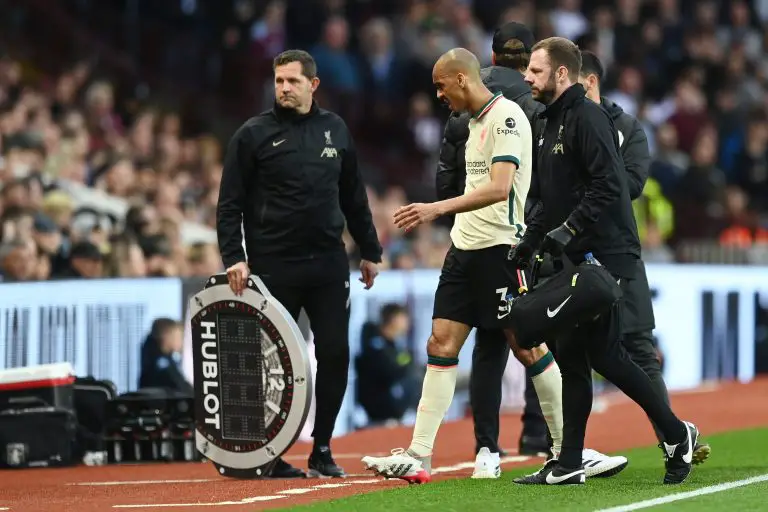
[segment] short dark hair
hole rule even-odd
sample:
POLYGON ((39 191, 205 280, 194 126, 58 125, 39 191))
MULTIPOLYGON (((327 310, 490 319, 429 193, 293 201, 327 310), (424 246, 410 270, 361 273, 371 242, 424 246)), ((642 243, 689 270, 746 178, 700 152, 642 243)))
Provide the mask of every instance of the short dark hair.
POLYGON ((161 317, 154 320, 151 327, 151 336, 159 341, 167 332, 175 328, 181 327, 181 322, 165 317, 161 317))
POLYGON ((575 82, 578 78, 581 70, 582 63, 581 52, 577 45, 568 39, 561 37, 550 37, 535 44, 531 51, 543 50, 547 52, 552 68, 556 69, 563 65, 568 71, 568 75, 571 80, 575 82))
POLYGON ((311 80, 317 76, 317 66, 313 57, 307 52, 303 50, 295 50, 287 50, 282 52, 275 57, 273 61, 273 71, 279 66, 287 65, 293 62, 299 62, 302 67, 302 74, 311 80))
POLYGON ((505 42, 500 50, 494 52, 495 58, 495 65, 518 70, 523 70, 528 67, 530 60, 531 53, 525 48, 525 44, 520 39, 510 39, 505 42))
POLYGON ((380 315, 380 325, 383 326, 389 324, 397 315, 402 314, 407 314, 408 312, 406 308, 403 305, 395 303, 390 303, 385 305, 381 308, 380 315))
POLYGON ((594 74, 600 83, 602 81, 604 74, 604 68, 600 60, 595 53, 588 51, 581 51, 582 61, 580 75, 584 77, 594 74))

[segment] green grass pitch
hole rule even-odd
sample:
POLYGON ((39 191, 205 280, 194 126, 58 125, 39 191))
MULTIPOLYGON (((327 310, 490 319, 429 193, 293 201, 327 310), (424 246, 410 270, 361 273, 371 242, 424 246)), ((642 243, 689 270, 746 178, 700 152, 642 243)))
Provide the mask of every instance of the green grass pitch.
MULTIPOLYGON (((527 512, 542 511, 593 511, 625 505, 673 494, 693 491, 710 486, 768 474, 768 428, 738 431, 709 436, 705 440, 712 446, 712 455, 706 463, 696 466, 686 482, 676 486, 665 486, 661 483, 664 474, 662 452, 656 446, 622 452, 629 460, 629 466, 617 476, 605 479, 588 479, 586 485, 566 487, 523 486, 512 483, 512 479, 519 475, 529 473, 538 466, 506 470, 499 480, 452 479, 419 486, 408 486, 315 504, 284 509, 300 512, 349 511, 382 512, 405 511, 468 512, 477 511, 484 512, 507 511, 517 509, 527 512)), ((709 511, 768 510, 768 481, 651 507, 647 510, 691 511, 702 512, 709 511)))

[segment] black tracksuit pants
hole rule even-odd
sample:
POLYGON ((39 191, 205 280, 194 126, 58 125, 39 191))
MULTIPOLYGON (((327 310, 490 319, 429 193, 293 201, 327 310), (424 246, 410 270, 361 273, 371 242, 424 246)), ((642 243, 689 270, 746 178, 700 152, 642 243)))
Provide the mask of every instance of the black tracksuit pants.
MULTIPOLYGON (((622 320, 622 329, 624 333, 621 338, 621 342, 632 361, 648 375, 657 394, 669 405, 669 399, 668 392, 663 377, 661 363, 657 356, 652 333, 655 324, 652 307, 652 302, 648 285, 646 270, 643 261, 638 259, 637 279, 628 280, 624 289, 622 320)), ((534 435, 539 432, 548 430, 546 424, 537 402, 530 400, 526 397, 526 413, 524 417, 524 433, 530 432, 534 435)), ((659 441, 665 440, 663 434, 656 424, 652 423, 654 430, 659 441)), ((550 343, 549 347, 559 362, 556 343, 550 343)))
MULTIPOLYGON (((654 388, 650 378, 630 357, 621 339, 623 326, 622 317, 624 306, 621 299, 610 312, 600 316, 597 320, 585 322, 576 327, 569 335, 557 340, 556 356, 563 380, 563 412, 564 422, 562 451, 560 455, 560 462, 564 467, 573 468, 581 465, 587 421, 591 411, 593 398, 591 373, 593 368, 643 408, 658 427, 668 441, 675 443, 685 438, 685 427, 654 388)), ((629 281, 624 278, 621 282, 622 289, 626 291, 629 281)))
POLYGON ((350 355, 348 334, 349 330, 349 312, 350 275, 346 255, 342 253, 325 257, 299 261, 279 260, 251 262, 251 271, 261 278, 269 291, 297 321, 302 309, 306 311, 314 337, 317 371, 315 382, 316 409, 313 434, 315 446, 329 445, 347 387, 350 355))
POLYGON ((470 378, 470 402, 474 423, 474 429, 476 441, 476 452, 483 447, 487 447, 492 452, 499 453, 499 415, 502 396, 502 378, 511 352, 503 330, 477 328, 476 332, 475 343, 472 355, 472 366, 470 378))
MULTIPOLYGON (((511 352, 503 330, 477 329, 472 357, 472 367, 470 381, 470 403, 473 417, 476 442, 476 452, 483 447, 487 447, 492 452, 499 452, 499 414, 502 397, 501 381, 511 352)), ((525 400, 522 435, 538 438, 546 438, 548 431, 541 409, 536 392, 530 377, 526 375, 525 400)))

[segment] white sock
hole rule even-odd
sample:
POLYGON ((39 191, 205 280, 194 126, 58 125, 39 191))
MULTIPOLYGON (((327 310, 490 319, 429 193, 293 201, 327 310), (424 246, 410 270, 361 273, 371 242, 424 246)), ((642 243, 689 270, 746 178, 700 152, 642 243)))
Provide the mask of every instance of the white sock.
POLYGON ((553 442, 553 456, 558 457, 562 448, 563 432, 562 391, 562 380, 560 370, 551 353, 547 353, 544 357, 527 369, 530 375, 539 400, 543 415, 548 426, 553 442))
POLYGON ((408 450, 412 454, 419 457, 427 457, 431 456, 437 432, 452 401, 456 384, 458 359, 450 358, 430 358, 423 384, 422 395, 418 407, 411 445, 408 450))

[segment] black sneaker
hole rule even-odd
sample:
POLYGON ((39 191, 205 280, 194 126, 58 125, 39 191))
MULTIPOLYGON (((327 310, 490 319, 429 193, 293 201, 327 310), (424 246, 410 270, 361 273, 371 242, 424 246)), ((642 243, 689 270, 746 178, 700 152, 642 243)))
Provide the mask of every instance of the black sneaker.
POLYGON ((665 459, 666 473, 663 482, 665 484, 681 484, 688 476, 692 471, 694 447, 697 443, 699 434, 697 427, 693 424, 688 422, 684 422, 686 429, 686 436, 683 441, 675 445, 670 445, 665 442, 662 443, 665 454, 665 459))
POLYGON ((316 478, 342 478, 346 476, 344 470, 334 462, 329 446, 321 446, 315 447, 310 455, 308 463, 309 471, 309 477, 316 478))
POLYGON ((526 485, 580 485, 585 483, 586 475, 583 466, 572 469, 562 467, 557 459, 551 457, 540 470, 532 474, 514 479, 515 483, 526 485))
POLYGON ((306 478, 306 473, 302 470, 293 466, 286 462, 282 458, 278 458, 277 461, 270 474, 270 478, 280 478, 284 479, 297 478, 306 478))

